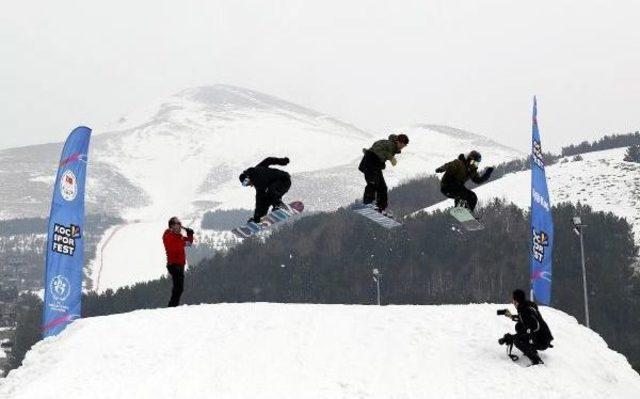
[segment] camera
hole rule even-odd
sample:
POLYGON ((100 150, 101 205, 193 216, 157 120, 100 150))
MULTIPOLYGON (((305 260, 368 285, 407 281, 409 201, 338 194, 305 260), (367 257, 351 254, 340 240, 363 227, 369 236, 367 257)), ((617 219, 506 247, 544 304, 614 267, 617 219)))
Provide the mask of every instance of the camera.
POLYGON ((508 310, 509 309, 500 309, 498 310, 497 311, 497 315, 506 315, 506 314, 508 310))
POLYGON ((513 341, 513 337, 512 335, 507 333, 503 337, 498 340, 499 345, 505 345, 503 344, 511 345, 513 341))

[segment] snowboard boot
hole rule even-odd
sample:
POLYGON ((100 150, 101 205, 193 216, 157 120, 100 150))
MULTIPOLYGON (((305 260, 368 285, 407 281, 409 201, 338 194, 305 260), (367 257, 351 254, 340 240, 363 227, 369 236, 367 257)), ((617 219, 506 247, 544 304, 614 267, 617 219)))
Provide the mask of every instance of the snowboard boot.
POLYGON ((541 365, 544 364, 544 363, 540 357, 536 354, 532 354, 534 355, 528 355, 528 356, 532 363, 527 367, 529 367, 537 365, 541 365))
POLYGON ((290 212, 288 205, 281 201, 272 206, 272 212, 279 210, 282 210, 286 212, 290 212))

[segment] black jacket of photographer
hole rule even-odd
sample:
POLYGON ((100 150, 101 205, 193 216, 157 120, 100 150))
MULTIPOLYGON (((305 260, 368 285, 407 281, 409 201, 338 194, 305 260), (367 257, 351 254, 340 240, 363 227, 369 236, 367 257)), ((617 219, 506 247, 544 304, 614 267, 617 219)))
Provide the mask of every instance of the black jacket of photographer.
POLYGON ((512 320, 516 321, 516 340, 520 340, 525 341, 534 346, 538 350, 543 350, 549 348, 553 337, 546 323, 539 312, 537 304, 530 301, 526 301, 517 307, 518 314, 512 316, 512 320))

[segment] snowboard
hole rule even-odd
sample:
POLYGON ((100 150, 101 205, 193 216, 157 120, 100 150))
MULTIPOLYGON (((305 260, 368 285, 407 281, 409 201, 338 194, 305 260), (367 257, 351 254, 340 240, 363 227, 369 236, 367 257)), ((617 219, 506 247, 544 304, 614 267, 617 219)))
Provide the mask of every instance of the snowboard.
POLYGON ((471 231, 475 231, 484 229, 484 225, 481 224, 472 214, 466 207, 453 207, 449 212, 455 219, 459 221, 466 230, 471 231))
POLYGON ((268 229, 276 225, 281 224, 291 218, 291 217, 300 213, 304 210, 304 204, 300 201, 295 201, 288 204, 284 207, 270 212, 261 219, 260 223, 256 223, 252 221, 231 230, 232 233, 237 237, 242 239, 250 237, 260 232, 268 229))
POLYGON ((393 219, 383 215, 374 208, 376 207, 372 204, 367 204, 357 203, 349 207, 350 209, 359 214, 377 223, 383 227, 389 229, 397 228, 403 225, 397 221, 393 219))

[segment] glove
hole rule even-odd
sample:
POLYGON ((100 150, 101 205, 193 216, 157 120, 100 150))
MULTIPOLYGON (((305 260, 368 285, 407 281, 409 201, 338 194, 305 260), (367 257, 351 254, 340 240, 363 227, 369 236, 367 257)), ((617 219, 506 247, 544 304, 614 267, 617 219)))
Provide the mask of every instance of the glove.
POLYGON ((390 161, 392 165, 393 166, 395 167, 397 163, 397 161, 395 157, 392 157, 390 160, 390 161))
POLYGON ((488 177, 486 178, 490 177, 490 176, 494 170, 494 167, 487 167, 485 171, 485 175, 488 177))
POLYGON ((434 171, 437 173, 441 173, 445 171, 444 167, 439 167, 434 171))
POLYGON ((289 164, 290 160, 288 157, 285 157, 284 160, 285 165, 289 164))
POLYGON ((511 312, 507 309, 505 313, 505 316, 511 318, 512 316, 511 312))
POLYGON ((190 236, 194 234, 194 230, 190 228, 185 228, 185 230, 188 236, 190 236))

